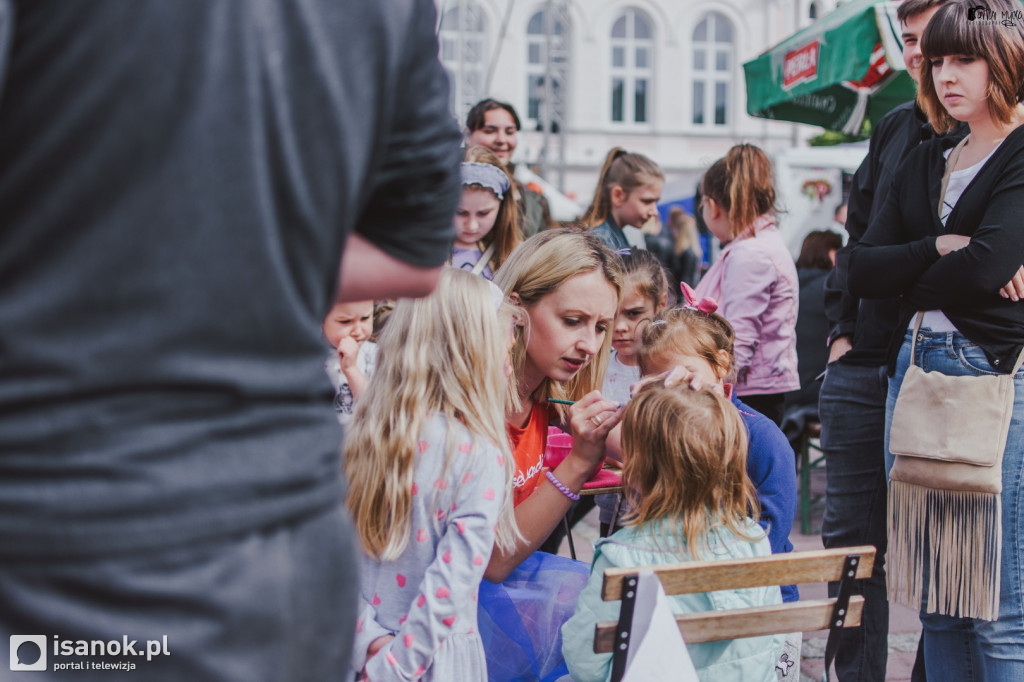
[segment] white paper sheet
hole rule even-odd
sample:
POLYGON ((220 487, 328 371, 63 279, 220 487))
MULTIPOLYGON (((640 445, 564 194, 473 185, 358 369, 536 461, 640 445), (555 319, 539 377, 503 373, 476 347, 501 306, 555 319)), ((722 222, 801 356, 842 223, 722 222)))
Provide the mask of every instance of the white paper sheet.
POLYGON ((639 576, 626 669, 622 682, 648 682, 652 680, 680 682, 698 682, 698 677, 679 630, 660 581, 653 572, 643 571, 639 576))

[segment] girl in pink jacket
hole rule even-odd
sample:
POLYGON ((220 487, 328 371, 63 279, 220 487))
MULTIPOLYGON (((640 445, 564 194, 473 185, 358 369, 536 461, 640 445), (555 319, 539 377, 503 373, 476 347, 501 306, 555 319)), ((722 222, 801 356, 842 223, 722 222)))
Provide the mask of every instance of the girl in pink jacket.
POLYGON ((757 146, 742 144, 734 147, 706 171, 701 182, 702 216, 710 231, 725 247, 697 287, 697 297, 712 297, 720 302, 719 311, 735 329, 736 391, 746 404, 781 424, 784 393, 800 388, 797 367, 795 327, 798 307, 798 278, 794 263, 777 228, 772 165, 766 154, 757 146))

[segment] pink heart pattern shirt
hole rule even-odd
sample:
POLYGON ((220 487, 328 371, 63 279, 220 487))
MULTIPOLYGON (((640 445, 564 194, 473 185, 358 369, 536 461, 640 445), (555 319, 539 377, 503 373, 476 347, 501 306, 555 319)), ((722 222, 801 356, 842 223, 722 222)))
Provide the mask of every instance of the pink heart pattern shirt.
POLYGON ((368 680, 438 680, 473 669, 485 669, 482 645, 475 630, 477 622, 477 592, 494 543, 494 528, 509 485, 500 451, 493 443, 468 431, 460 422, 449 423, 443 415, 430 415, 421 431, 415 463, 412 521, 409 541, 403 553, 394 561, 382 561, 363 555, 361 567, 361 607, 357 621, 352 666, 357 671, 365 667, 368 680), (380 636, 392 634, 396 638, 367 662, 367 646, 380 636), (448 445, 453 449, 446 469, 445 458, 448 445), (463 670, 450 670, 452 663, 463 670))

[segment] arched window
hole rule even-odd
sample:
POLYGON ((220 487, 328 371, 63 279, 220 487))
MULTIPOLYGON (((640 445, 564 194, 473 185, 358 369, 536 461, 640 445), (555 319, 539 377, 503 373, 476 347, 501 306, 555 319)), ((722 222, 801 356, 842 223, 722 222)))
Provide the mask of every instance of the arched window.
POLYGON ((816 20, 819 16, 820 10, 817 2, 811 2, 808 9, 808 18, 812 21, 816 20))
POLYGON ((727 125, 732 115, 732 94, 734 83, 734 32, 731 22, 720 13, 712 12, 699 22, 693 32, 693 64, 692 121, 694 125, 727 125))
POLYGON ((631 8, 625 12, 614 22, 611 33, 611 121, 619 123, 634 123, 645 124, 650 122, 651 88, 654 78, 654 44, 652 22, 641 12, 631 8))
POLYGON ((552 92, 547 97, 544 86, 548 66, 547 62, 548 40, 545 10, 534 13, 527 24, 527 60, 526 64, 527 84, 527 103, 526 118, 539 125, 542 114, 542 107, 545 102, 555 107, 555 111, 550 112, 553 121, 564 120, 565 109, 564 105, 565 95, 563 80, 568 58, 568 27, 556 16, 552 17, 551 63, 552 83, 552 92))
POLYGON ((486 23, 484 13, 478 4, 462 0, 445 12, 440 23, 439 36, 441 60, 449 76, 450 86, 450 111, 461 123, 472 106, 484 96, 487 67, 486 23))

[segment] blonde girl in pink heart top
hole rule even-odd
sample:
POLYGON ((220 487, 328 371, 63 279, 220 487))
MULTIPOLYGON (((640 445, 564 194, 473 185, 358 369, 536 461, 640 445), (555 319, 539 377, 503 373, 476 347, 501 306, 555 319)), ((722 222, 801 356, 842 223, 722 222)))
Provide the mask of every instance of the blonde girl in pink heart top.
POLYGON ((364 552, 361 569, 361 601, 351 665, 357 680, 487 680, 485 657, 477 627, 477 590, 494 547, 511 548, 518 538, 510 497, 512 458, 505 432, 504 403, 508 373, 507 354, 512 342, 513 310, 497 287, 466 272, 449 269, 443 273, 437 290, 427 299, 399 301, 380 340, 380 358, 373 382, 357 407, 346 445, 345 471, 349 482, 348 502, 364 552))

